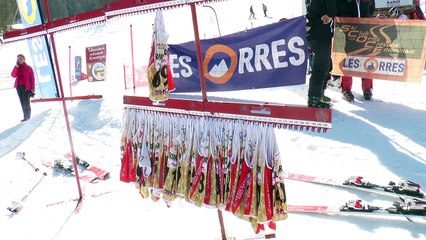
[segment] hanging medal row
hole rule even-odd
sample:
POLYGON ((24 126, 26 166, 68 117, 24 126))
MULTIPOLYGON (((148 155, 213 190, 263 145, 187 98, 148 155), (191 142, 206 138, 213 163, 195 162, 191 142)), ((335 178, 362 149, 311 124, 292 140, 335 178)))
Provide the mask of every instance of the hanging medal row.
POLYGON ((273 127, 267 124, 203 117, 188 116, 139 110, 127 108, 124 113, 124 121, 121 139, 121 161, 120 180, 124 182, 134 182, 143 198, 150 198, 156 201, 162 198, 169 206, 176 198, 181 198, 198 206, 208 206, 226 210, 239 218, 249 221, 256 233, 264 229, 266 225, 275 231, 275 221, 287 219, 287 207, 282 165, 273 127))

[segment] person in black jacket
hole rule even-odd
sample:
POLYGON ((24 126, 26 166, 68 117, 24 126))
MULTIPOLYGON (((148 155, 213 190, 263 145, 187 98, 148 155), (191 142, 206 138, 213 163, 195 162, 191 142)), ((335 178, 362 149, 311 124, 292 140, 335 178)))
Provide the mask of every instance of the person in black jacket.
POLYGON ((325 108, 330 108, 330 100, 328 97, 324 97, 324 92, 331 67, 332 69, 331 54, 331 41, 334 34, 334 26, 333 19, 337 12, 337 4, 336 0, 305 0, 307 12, 306 17, 308 21, 307 24, 307 38, 309 46, 315 55, 315 60, 312 66, 312 73, 309 80, 308 101, 308 107, 325 108))
MULTIPOLYGON (((375 10, 375 0, 338 0, 338 16, 341 17, 370 18, 375 10)), ((352 77, 348 76, 343 76, 341 79, 341 85, 343 94, 342 98, 349 102, 354 101, 354 97, 351 90, 352 88, 352 77)), ((372 94, 373 80, 368 78, 362 78, 362 88, 365 101, 366 100, 371 100, 372 94)))

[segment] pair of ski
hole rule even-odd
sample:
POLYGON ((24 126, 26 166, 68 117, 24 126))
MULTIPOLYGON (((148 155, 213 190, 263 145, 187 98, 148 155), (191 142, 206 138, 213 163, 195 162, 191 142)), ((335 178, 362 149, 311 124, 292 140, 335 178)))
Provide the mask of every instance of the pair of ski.
POLYGON ((362 181, 362 177, 351 177, 343 182, 336 179, 324 178, 294 173, 284 173, 284 179, 299 181, 341 188, 366 192, 380 195, 388 197, 397 198, 402 201, 402 206, 399 201, 394 203, 393 206, 381 207, 364 204, 361 206, 354 206, 355 201, 350 201, 339 207, 327 206, 299 205, 288 205, 288 212, 299 213, 325 214, 339 216, 347 216, 389 219, 408 221, 418 223, 426 223, 426 199, 424 199, 424 193, 420 191, 420 186, 410 181, 406 181, 408 185, 400 186, 390 182, 389 187, 362 181))
MULTIPOLYGON (((76 157, 77 165, 84 171, 79 173, 79 178, 83 180, 91 183, 95 183, 101 180, 105 180, 109 176, 109 172, 93 165, 86 161, 81 159, 77 155, 76 157)), ((58 159, 53 162, 46 161, 42 163, 44 166, 55 169, 55 170, 67 173, 76 176, 72 160, 72 155, 69 153, 65 154, 63 159, 58 159)))
MULTIPOLYGON (((110 172, 101 169, 77 157, 76 158, 77 162, 79 166, 92 173, 90 174, 85 174, 79 175, 80 179, 90 182, 94 182, 99 180, 103 180, 107 178, 110 172)), ((16 200, 12 201, 10 206, 6 209, 13 214, 19 213, 23 209, 23 204, 31 194, 47 175, 47 173, 43 171, 42 175, 36 183, 26 194, 20 201, 16 200)), ((74 171, 72 166, 64 165, 62 161, 55 161, 55 163, 47 162, 42 163, 44 166, 53 168, 62 171, 69 172, 74 175, 74 171)), ((32 162, 27 159, 25 152, 16 152, 16 160, 24 160, 35 172, 39 172, 41 170, 35 166, 32 162)), ((65 156, 68 160, 72 158, 71 154, 66 154, 65 156)))

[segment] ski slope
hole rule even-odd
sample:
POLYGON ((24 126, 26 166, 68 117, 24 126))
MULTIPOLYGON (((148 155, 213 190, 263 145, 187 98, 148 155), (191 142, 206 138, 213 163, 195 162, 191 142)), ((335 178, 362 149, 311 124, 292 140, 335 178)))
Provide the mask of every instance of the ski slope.
MULTIPOLYGON (((67 103, 76 153, 80 157, 110 171, 112 176, 107 180, 94 184, 81 181, 83 191, 86 196, 79 212, 73 213, 77 202, 70 200, 78 197, 76 180, 68 175, 55 172, 42 166, 42 161, 53 161, 70 151, 61 102, 42 103, 32 104, 32 119, 24 124, 19 123, 23 116, 10 74, 18 52, 28 55, 25 43, 16 43, 2 46, 0 53, 0 239, 221 239, 217 210, 196 207, 183 201, 176 201, 170 209, 161 201, 142 200, 134 186, 119 182, 120 156, 119 144, 123 110, 122 97, 124 93, 122 65, 130 63, 129 24, 133 24, 136 65, 145 65, 148 59, 153 13, 110 21, 104 26, 94 26, 57 34, 58 55, 65 93, 69 97, 68 50, 71 45, 72 56, 84 56, 84 47, 107 43, 107 81, 92 83, 85 81, 72 84, 72 95, 103 94, 103 100, 75 101, 67 103), (41 177, 44 171, 47 175, 27 199, 21 212, 13 217, 6 209, 13 200, 21 200, 41 177), (41 169, 37 174, 25 161, 15 159, 16 152, 26 152, 26 158, 41 169)), ((333 129, 323 133, 277 129, 276 133, 285 171, 339 179, 354 175, 361 175, 373 183, 386 184, 389 180, 408 179, 426 187, 426 75, 421 84, 413 84, 374 80, 374 102, 362 101, 361 81, 355 77, 353 87, 356 102, 352 103, 345 102, 338 91, 329 88, 325 93, 333 99, 333 129)), ((277 223, 276 239, 426 239, 426 225, 400 221, 304 214, 289 214, 289 219, 277 223)), ((303 6, 297 1, 265 0, 270 18, 264 18, 261 9, 261 1, 234 0, 229 2, 212 4, 217 12, 222 35, 300 15, 303 6), (254 5, 257 20, 248 21, 250 3, 254 5)), ((374 205, 391 204, 392 198, 289 180, 285 182, 289 205, 318 205, 339 206, 348 200, 359 198, 374 205)), ((209 94, 209 96, 229 97, 262 101, 306 105, 307 84, 298 86, 245 91, 209 94)), ((166 27, 171 34, 169 43, 177 43, 193 39, 189 8, 182 8, 164 12, 166 27)), ((224 222, 229 238, 242 239, 254 236, 249 223, 237 219, 231 214, 224 212, 224 222)), ((200 32, 203 37, 218 36, 217 25, 209 8, 197 7, 200 18, 200 32)), ((147 89, 138 89, 136 94, 145 94, 147 89)))

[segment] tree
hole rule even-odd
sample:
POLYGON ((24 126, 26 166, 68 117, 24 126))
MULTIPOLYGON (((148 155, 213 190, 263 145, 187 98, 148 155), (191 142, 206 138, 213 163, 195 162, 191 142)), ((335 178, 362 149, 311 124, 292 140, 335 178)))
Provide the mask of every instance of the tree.
MULTIPOLYGON (((67 0, 49 0, 48 3, 52 20, 55 20, 76 15, 85 12, 97 9, 102 8, 107 4, 118 0, 87 0, 83 1, 67 0)), ((42 8, 44 8, 44 4, 43 6, 42 8)))
MULTIPOLYGON (((97 9, 102 8, 107 4, 118 0, 78 0, 80 1, 72 0, 48 0, 47 2, 49 6, 50 13, 52 20, 55 20, 79 14, 85 12, 97 9)), ((4 32, 10 30, 10 26, 14 24, 15 18, 20 20, 20 16, 16 9, 18 9, 16 0, 0 0, 0 32, 4 32)), ((45 8, 43 0, 38 0, 41 10, 42 14, 46 20, 45 8)))
POLYGON ((1 0, 0 3, 0 33, 9 30, 11 25, 14 23, 15 13, 16 15, 17 5, 16 0, 1 0))

